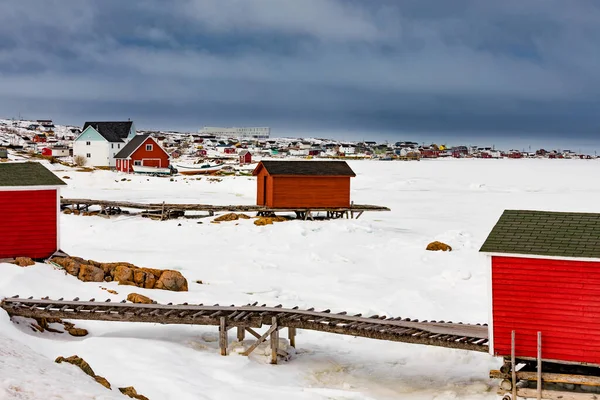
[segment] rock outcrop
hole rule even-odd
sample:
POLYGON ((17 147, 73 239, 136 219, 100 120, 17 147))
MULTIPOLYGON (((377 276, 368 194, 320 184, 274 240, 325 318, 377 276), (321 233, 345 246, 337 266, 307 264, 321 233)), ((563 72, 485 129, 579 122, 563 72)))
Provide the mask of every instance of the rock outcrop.
POLYGON ((119 388, 119 389, 123 394, 135 399, 142 400, 149 400, 147 397, 137 393, 134 387, 130 386, 130 387, 119 388))
POLYGON ((127 296, 127 300, 133 303, 148 304, 154 304, 153 300, 146 296, 136 293, 131 293, 127 296))
POLYGON ((95 373, 89 364, 84 360, 76 355, 74 355, 67 358, 60 356, 55 360, 56 363, 60 363, 65 362, 78 366, 85 373, 96 380, 99 383, 105 387, 110 390, 111 386, 109 382, 103 377, 95 374, 95 373))
POLYGON ((426 250, 433 251, 452 251, 452 247, 442 242, 436 241, 429 243, 426 248, 426 250))
POLYGON ((58 265, 62 266, 66 272, 85 282, 90 282, 115 281, 121 284, 135 286, 142 288, 153 289, 160 289, 174 291, 188 291, 188 284, 186 278, 178 271, 147 268, 142 268, 126 262, 110 263, 102 263, 92 260, 86 260, 79 257, 55 257, 50 260, 58 265))
POLYGON ((258 226, 262 226, 266 225, 273 224, 273 222, 280 222, 287 221, 288 219, 284 217, 280 216, 275 216, 273 217, 261 217, 257 218, 254 222, 254 224, 258 226))
POLYGON ((25 267, 34 265, 36 263, 31 258, 27 257, 16 257, 14 262, 12 263, 21 267, 25 267))

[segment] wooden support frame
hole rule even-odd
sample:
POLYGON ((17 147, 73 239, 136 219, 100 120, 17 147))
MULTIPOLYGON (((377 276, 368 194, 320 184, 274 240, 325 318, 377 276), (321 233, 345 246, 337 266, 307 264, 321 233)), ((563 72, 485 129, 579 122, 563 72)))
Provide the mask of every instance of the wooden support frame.
MULTIPOLYGON (((277 330, 277 324, 275 324, 270 327, 263 335, 258 338, 256 342, 251 345, 243 354, 242 352, 243 355, 248 356, 262 343, 272 334, 272 332, 277 330)), ((254 330, 250 330, 248 331, 252 331, 254 330)))
POLYGON ((515 356, 516 336, 516 331, 512 329, 511 336, 511 372, 512 394, 512 399, 517 400, 517 387, 516 364, 515 356))
POLYGON ((290 327, 288 329, 288 337, 290 342, 290 346, 294 348, 296 348, 296 343, 295 339, 296 335, 296 328, 290 327))
POLYGON ((223 356, 227 356, 228 338, 226 320, 225 316, 220 318, 219 335, 219 340, 220 354, 223 356))
POLYGON ((537 333, 537 400, 542 400, 542 334, 540 330, 537 333))
POLYGON ((277 364, 278 359, 279 339, 279 331, 277 328, 278 324, 277 323, 277 317, 272 317, 272 327, 275 326, 275 329, 271 332, 270 336, 271 352, 271 364, 277 364))

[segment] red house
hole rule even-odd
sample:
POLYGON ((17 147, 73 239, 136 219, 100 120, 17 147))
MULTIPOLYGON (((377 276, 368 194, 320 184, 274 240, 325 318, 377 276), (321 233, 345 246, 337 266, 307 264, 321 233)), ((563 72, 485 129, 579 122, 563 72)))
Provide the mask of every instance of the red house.
POLYGON ((0 163, 0 258, 30 257, 36 259, 46 259, 60 249, 59 224, 60 200, 59 189, 66 184, 40 163, 32 162, 23 163, 0 163))
POLYGON ((247 150, 242 150, 239 154, 239 159, 240 165, 248 164, 252 163, 252 158, 251 153, 247 150))
POLYGON ((356 175, 345 161, 261 161, 253 171, 253 175, 257 177, 257 205, 262 205, 271 208, 293 209, 314 208, 346 208, 350 206, 350 179, 356 175))
POLYGON ((46 143, 47 141, 47 137, 43 134, 37 134, 33 136, 32 141, 35 143, 46 143))
POLYGON ((115 156, 117 170, 122 172, 133 173, 133 166, 141 166, 159 168, 168 168, 170 165, 169 155, 155 139, 148 134, 134 136, 115 156))
POLYGON ((598 318, 600 309, 600 214, 505 210, 480 250, 490 255, 491 279, 491 316, 489 328, 490 344, 490 354, 497 356, 510 357, 512 349, 512 332, 515 332, 515 355, 517 359, 537 359, 538 332, 541 332, 541 349, 542 359, 547 362, 555 362, 600 365, 600 322, 598 318))

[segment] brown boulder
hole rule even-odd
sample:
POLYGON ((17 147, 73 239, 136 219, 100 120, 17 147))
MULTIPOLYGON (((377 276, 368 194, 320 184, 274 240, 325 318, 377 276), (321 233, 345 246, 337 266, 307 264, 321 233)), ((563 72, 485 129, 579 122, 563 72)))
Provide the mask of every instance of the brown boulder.
POLYGON ((452 251, 452 247, 442 242, 436 241, 429 243, 426 248, 426 250, 433 251, 452 251))
POLYGON ((144 282, 144 286, 142 287, 146 288, 151 289, 155 287, 156 282, 156 278, 154 274, 150 273, 146 273, 146 277, 144 282))
POLYGON ((70 208, 66 208, 65 210, 64 208, 63 214, 72 214, 72 210, 70 208))
POLYGON ((110 384, 104 377, 100 376, 95 376, 94 379, 99 383, 104 386, 108 389, 111 390, 111 386, 110 384))
POLYGON ((35 264, 35 263, 31 258, 27 257, 16 257, 14 262, 13 263, 21 267, 25 267, 30 266, 35 264))
POLYGON ((148 297, 145 296, 137 293, 131 293, 127 296, 127 300, 133 303, 148 304, 152 304, 153 300, 148 297))
POLYGON ((87 329, 79 328, 72 327, 67 330, 70 335, 73 336, 77 337, 86 336, 88 333, 87 329))
POLYGON ((160 276, 159 280, 155 283, 155 288, 159 289, 175 291, 188 291, 188 286, 187 281, 180 272, 176 271, 169 270, 165 270, 160 276))
POLYGON ((55 257, 51 259, 51 261, 63 267, 67 273, 74 276, 78 276, 80 268, 80 262, 73 258, 59 257, 55 257))
POLYGON ((89 364, 84 360, 78 356, 74 355, 66 358, 60 356, 54 361, 57 363, 66 362, 77 366, 83 370, 86 374, 92 377, 95 377, 95 374, 93 370, 89 364))
POLYGON ((134 387, 130 386, 131 387, 119 388, 119 389, 123 394, 135 399, 142 400, 149 400, 148 398, 142 395, 137 393, 134 387))
POLYGON ((104 282, 104 272, 101 268, 97 267, 87 264, 81 264, 79 270, 78 279, 79 279, 85 282, 104 282))
POLYGON ((132 269, 127 266, 123 265, 117 265, 114 269, 113 279, 114 281, 123 282, 132 282, 134 277, 133 278, 133 273, 132 269))
POLYGON ((143 271, 139 269, 134 269, 133 272, 133 280, 138 286, 143 287, 144 284, 146 279, 146 273, 143 271))

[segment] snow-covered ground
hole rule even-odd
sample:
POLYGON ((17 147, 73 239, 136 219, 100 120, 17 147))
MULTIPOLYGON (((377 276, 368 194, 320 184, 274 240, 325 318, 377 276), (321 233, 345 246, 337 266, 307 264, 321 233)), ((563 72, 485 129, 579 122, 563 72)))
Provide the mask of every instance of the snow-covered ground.
MULTIPOLYGON (((187 277, 191 291, 179 293, 120 286, 114 283, 85 283, 41 263, 25 269, 9 264, 1 264, 0 297, 15 295, 122 300, 133 290, 165 303, 243 304, 255 302, 359 313, 475 323, 488 321, 487 259, 477 251, 504 209, 527 209, 599 212, 600 183, 595 177, 599 166, 596 160, 508 160, 444 159, 415 162, 351 161, 357 175, 352 182, 352 199, 355 203, 385 205, 393 210, 386 213, 365 213, 359 220, 295 221, 256 227, 250 219, 211 225, 210 219, 155 221, 129 216, 107 218, 61 215, 62 247, 67 253, 101 261, 128 261, 141 266, 179 270, 187 277), (426 244, 437 239, 452 245, 454 252, 425 252, 426 244), (101 286, 118 291, 118 296, 107 293, 101 286)), ((231 398, 342 399, 494 399, 496 382, 487 378, 489 370, 499 367, 501 361, 485 354, 303 331, 297 335, 297 354, 288 362, 272 367, 262 357, 220 356, 217 349, 217 328, 206 327, 73 321, 91 333, 82 339, 49 333, 34 333, 23 324, 15 325, 0 311, 0 399, 101 399, 124 398, 118 391, 105 389, 71 365, 53 363, 56 356, 80 355, 115 387, 132 386, 151 399, 227 399, 231 398)), ((56 164, 51 167, 59 177, 70 176, 62 196, 118 200, 251 204, 255 201, 255 180, 250 177, 220 177, 221 182, 206 179, 142 177, 106 171, 78 172, 56 164)))

